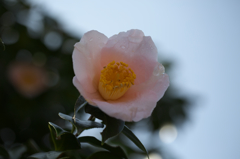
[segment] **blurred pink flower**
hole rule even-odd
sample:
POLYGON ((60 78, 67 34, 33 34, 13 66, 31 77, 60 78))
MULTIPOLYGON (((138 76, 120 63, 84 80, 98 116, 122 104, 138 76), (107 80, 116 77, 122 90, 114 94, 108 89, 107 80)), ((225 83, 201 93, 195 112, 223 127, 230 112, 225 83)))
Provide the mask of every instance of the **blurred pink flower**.
POLYGON ((26 97, 30 98, 38 95, 44 91, 47 87, 46 86, 47 80, 46 71, 45 71, 41 68, 28 63, 18 62, 13 62, 9 67, 8 74, 11 82, 15 87, 17 91, 26 97))
POLYGON ((137 121, 150 116, 157 103, 163 96, 169 85, 169 80, 168 76, 165 72, 164 66, 158 63, 158 54, 157 49, 150 36, 144 36, 144 33, 140 30, 128 30, 130 31, 120 33, 109 38, 102 34, 96 31, 90 31, 84 34, 80 42, 76 43, 73 53, 73 65, 75 76, 73 79, 73 83, 75 86, 83 96, 90 104, 100 108, 104 112, 110 116, 126 121, 137 121))

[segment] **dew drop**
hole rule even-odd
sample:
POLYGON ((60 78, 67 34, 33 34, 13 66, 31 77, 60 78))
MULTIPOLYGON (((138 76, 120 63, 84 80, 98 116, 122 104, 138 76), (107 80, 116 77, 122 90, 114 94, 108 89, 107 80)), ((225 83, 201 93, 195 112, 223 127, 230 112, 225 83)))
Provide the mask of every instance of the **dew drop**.
POLYGON ((128 40, 134 43, 140 43, 142 40, 144 35, 142 31, 138 30, 131 30, 129 33, 128 39, 130 39, 128 40))
POLYGON ((93 41, 93 38, 92 38, 88 41, 93 41))
POLYGON ((165 69, 163 65, 159 63, 154 69, 153 74, 153 75, 158 76, 165 73, 165 69))
POLYGON ((149 46, 152 51, 154 48, 154 47, 151 43, 150 46, 149 46))
POLYGON ((123 49, 127 48, 125 46, 121 46, 122 50, 123 49))

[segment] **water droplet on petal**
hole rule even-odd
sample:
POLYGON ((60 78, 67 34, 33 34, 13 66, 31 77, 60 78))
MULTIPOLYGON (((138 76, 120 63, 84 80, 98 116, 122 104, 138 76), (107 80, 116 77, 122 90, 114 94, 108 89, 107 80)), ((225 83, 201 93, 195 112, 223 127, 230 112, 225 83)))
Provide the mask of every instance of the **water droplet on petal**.
POLYGON ((153 74, 153 75, 158 76, 165 73, 165 69, 163 65, 159 63, 154 69, 153 74))
POLYGON ((88 41, 93 41, 93 38, 92 38, 88 41))
POLYGON ((134 43, 140 43, 142 41, 144 34, 142 31, 138 30, 130 30, 128 39, 130 39, 128 40, 134 43))
POLYGON ((123 49, 127 48, 125 46, 121 46, 122 50, 123 49))

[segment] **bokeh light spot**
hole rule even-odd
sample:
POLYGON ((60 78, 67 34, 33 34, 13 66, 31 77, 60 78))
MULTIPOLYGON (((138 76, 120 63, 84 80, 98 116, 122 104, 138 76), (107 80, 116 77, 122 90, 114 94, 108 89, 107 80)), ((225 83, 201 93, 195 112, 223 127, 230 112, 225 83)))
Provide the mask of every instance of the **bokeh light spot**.
POLYGON ((4 26, 10 26, 14 24, 15 20, 14 14, 11 12, 6 12, 1 16, 0 21, 1 25, 4 26))
POLYGON ((54 31, 47 33, 44 38, 44 43, 49 49, 54 50, 58 49, 61 45, 62 43, 62 38, 60 34, 56 32, 52 32, 54 31))
POLYGON ((27 26, 28 21, 29 17, 29 10, 25 9, 27 10, 23 10, 19 11, 17 15, 16 14, 17 18, 17 21, 21 24, 27 26))
POLYGON ((177 128, 172 124, 164 124, 166 125, 162 126, 159 132, 159 136, 162 142, 163 141, 165 143, 171 143, 176 139, 177 135, 177 128))
POLYGON ((47 81, 47 85, 51 87, 56 85, 58 83, 59 79, 59 75, 57 73, 53 72, 48 72, 47 75, 48 80, 47 81))
MULTIPOLYGON (((149 156, 150 159, 162 159, 162 157, 157 153, 150 153, 149 156)), ((148 159, 146 156, 144 159, 148 159)))
POLYGON ((6 28, 3 32, 2 37, 2 41, 6 44, 8 45, 13 44, 17 42, 19 38, 19 33, 17 31, 10 28, 6 28))

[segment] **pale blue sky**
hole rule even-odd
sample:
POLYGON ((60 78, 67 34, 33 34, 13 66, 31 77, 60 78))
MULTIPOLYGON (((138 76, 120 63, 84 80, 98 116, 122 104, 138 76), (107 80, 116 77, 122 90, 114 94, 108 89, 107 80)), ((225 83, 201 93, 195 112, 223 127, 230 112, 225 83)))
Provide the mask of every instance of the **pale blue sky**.
POLYGON ((160 59, 168 59, 173 60, 176 64, 170 77, 171 83, 179 88, 183 94, 191 96, 196 95, 200 97, 197 101, 191 113, 192 120, 185 125, 180 131, 177 138, 174 143, 166 145, 168 149, 173 151, 179 158, 186 159, 236 159, 240 158, 240 123, 240 104, 239 100, 240 90, 240 70, 240 1, 236 0, 134 0, 123 0, 119 1, 107 0, 73 0, 69 1, 63 0, 29 0, 59 20, 64 27, 72 33, 80 37, 83 33, 93 29, 103 33, 108 37, 121 31, 125 31, 135 28, 143 30, 146 35, 150 35, 157 46, 160 53, 160 59))

